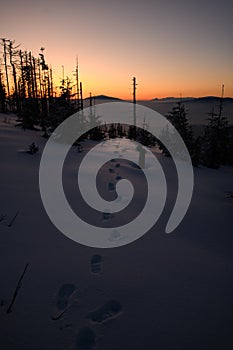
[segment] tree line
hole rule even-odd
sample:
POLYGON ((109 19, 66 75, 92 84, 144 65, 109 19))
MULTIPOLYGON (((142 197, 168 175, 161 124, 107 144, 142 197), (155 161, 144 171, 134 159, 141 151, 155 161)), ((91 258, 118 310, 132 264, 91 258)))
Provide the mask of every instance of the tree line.
MULTIPOLYGON (((182 101, 177 102, 177 103, 168 114, 167 118, 177 130, 181 136, 190 154, 194 166, 203 165, 213 169, 217 169, 224 165, 233 165, 233 129, 231 125, 229 125, 228 118, 222 115, 223 107, 223 98, 220 98, 219 111, 212 110, 209 114, 207 121, 207 125, 204 126, 202 134, 198 136, 194 136, 193 129, 189 123, 188 118, 188 113, 182 101)), ((170 156, 170 155, 166 148, 159 142, 159 147, 166 156, 170 156)), ((172 140, 170 140, 171 144, 172 140)))
MULTIPOLYGON (((43 131, 43 136, 47 137, 61 122, 74 113, 83 109, 82 82, 79 82, 78 61, 75 68, 75 82, 64 76, 64 66, 62 77, 58 89, 54 85, 52 66, 47 63, 43 46, 36 58, 30 51, 24 51, 10 39, 1 38, 2 55, 0 69, 0 112, 13 112, 17 114, 20 127, 24 129, 38 129, 43 131)), ((188 120, 188 113, 181 99, 166 116, 180 134, 188 149, 194 166, 203 165, 212 168, 218 168, 223 165, 233 164, 233 135, 232 128, 229 124, 227 118, 223 116, 223 95, 220 101, 219 110, 217 114, 213 109, 209 115, 208 122, 204 129, 203 134, 195 137, 188 120)), ((128 127, 124 125, 115 124, 100 126, 99 118, 95 114, 93 106, 93 98, 90 93, 90 113, 87 119, 84 115, 77 121, 81 129, 84 123, 97 126, 82 136, 79 141, 88 138, 95 140, 101 140, 106 138, 125 137, 140 142, 146 146, 153 146, 158 145, 165 155, 169 156, 168 150, 148 132, 144 130, 144 124, 141 128, 133 126, 128 127)))
MULTIPOLYGON (((53 75, 53 68, 47 64, 44 52, 45 49, 42 46, 37 58, 29 51, 24 51, 10 39, 1 38, 2 56, 0 70, 0 111, 5 112, 9 111, 17 114, 23 128, 34 129, 38 126, 42 128, 45 132, 48 127, 54 128, 65 118, 73 112, 81 109, 82 104, 80 100, 79 95, 81 85, 76 87, 75 91, 70 78, 63 75, 58 88, 54 86, 53 75)), ((78 78, 76 78, 78 84, 78 78)))

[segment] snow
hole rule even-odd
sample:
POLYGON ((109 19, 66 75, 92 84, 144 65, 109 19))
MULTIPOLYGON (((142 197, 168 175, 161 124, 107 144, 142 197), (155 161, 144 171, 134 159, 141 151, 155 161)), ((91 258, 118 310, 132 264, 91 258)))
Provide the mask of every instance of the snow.
MULTIPOLYGON (((195 183, 192 201, 184 220, 172 234, 166 236, 165 228, 177 194, 177 180, 175 168, 171 159, 163 157, 156 149, 152 150, 163 167, 168 185, 168 198, 163 212, 157 223, 146 235, 132 243, 119 248, 107 249, 92 248, 75 243, 57 230, 46 215, 40 196, 38 174, 41 154, 46 141, 38 131, 23 131, 15 126, 14 115, 8 115, 8 124, 4 115, 0 115, 1 198, 0 215, 7 215, 0 223, 0 325, 1 329, 0 348, 6 350, 81 349, 83 342, 88 346, 85 336, 95 337, 95 342, 89 342, 89 347, 104 350, 130 349, 134 350, 155 349, 163 350, 172 349, 233 349, 232 327, 233 315, 233 297, 232 220, 233 206, 232 199, 227 198, 226 191, 232 191, 233 168, 229 167, 213 170, 201 167, 194 169, 195 183), (11 312, 7 314, 17 283, 27 262, 29 265, 11 312), (88 315, 92 315, 97 310, 105 310, 105 322, 93 322, 88 315), (34 156, 24 152, 33 141, 41 150, 34 156), (98 266, 98 273, 93 273, 93 254, 103 257, 98 266), (108 309, 112 300, 122 306, 121 312, 112 312, 108 309), (64 306, 64 313, 56 320, 52 319, 58 304, 64 306), (69 294, 67 284, 74 286, 74 293, 69 294), (7 227, 18 210, 19 212, 11 227, 7 227)), ((135 197, 131 206, 123 212, 120 218, 115 214, 109 216, 89 209, 81 199, 77 186, 77 167, 85 153, 97 144, 93 140, 82 144, 84 150, 81 154, 73 146, 65 164, 64 186, 67 197, 74 210, 87 220, 105 227, 126 223, 139 214, 146 197, 145 179, 141 171, 130 163, 119 158, 114 162, 107 163, 97 177, 99 191, 105 200, 114 200, 115 191, 108 191, 108 184, 118 176, 131 180, 135 185, 135 197)), ((117 238, 117 229, 114 233, 117 238)))

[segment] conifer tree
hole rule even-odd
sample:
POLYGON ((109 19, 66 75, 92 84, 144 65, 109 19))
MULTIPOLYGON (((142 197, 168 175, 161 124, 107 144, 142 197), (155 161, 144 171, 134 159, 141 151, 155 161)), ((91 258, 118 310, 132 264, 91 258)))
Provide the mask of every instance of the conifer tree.
POLYGON ((222 116, 221 113, 216 114, 212 111, 208 120, 208 124, 205 128, 204 135, 202 141, 202 162, 205 166, 216 169, 223 165, 227 164, 232 156, 230 146, 231 148, 230 130, 227 118, 222 116))
POLYGON ((191 130, 187 116, 187 112, 184 105, 180 100, 178 103, 177 101, 177 106, 173 107, 171 112, 167 115, 168 120, 169 120, 179 133, 185 143, 188 150, 191 150, 193 141, 192 128, 191 130))
MULTIPOLYGON (((199 161, 198 144, 197 140, 194 140, 191 126, 189 124, 188 118, 188 114, 182 101, 179 101, 175 107, 173 107, 166 117, 176 129, 183 140, 188 150, 192 160, 193 165, 198 165, 199 161)), ((163 136, 166 140, 166 144, 173 148, 177 146, 174 143, 172 135, 168 128, 163 131, 163 136)), ((162 151, 166 156, 170 156, 168 151, 162 143, 158 141, 159 146, 162 151)))

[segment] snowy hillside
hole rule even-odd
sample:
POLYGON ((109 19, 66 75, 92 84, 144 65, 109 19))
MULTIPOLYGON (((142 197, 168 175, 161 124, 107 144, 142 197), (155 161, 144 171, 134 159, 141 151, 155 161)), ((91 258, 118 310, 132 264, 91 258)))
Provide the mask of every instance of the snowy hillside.
MULTIPOLYGON (((193 198, 187 214, 178 228, 170 235, 165 235, 165 227, 177 195, 177 177, 173 162, 168 158, 163 157, 156 149, 152 150, 163 167, 168 185, 168 198, 162 215, 154 227, 140 239, 128 245, 112 249, 96 249, 81 245, 67 238, 54 227, 44 210, 39 191, 39 171, 40 159, 46 139, 42 138, 40 132, 23 130, 15 126, 15 116, 0 114, 0 158, 1 162, 0 183, 0 282, 0 348, 4 350, 72 350, 79 349, 120 350, 170 349, 189 350, 219 349, 228 350, 233 348, 232 324, 233 320, 233 251, 233 200, 227 192, 233 191, 233 168, 229 167, 213 170, 201 167, 194 169, 195 180, 193 198), (33 155, 26 152, 33 141, 39 148, 39 152, 33 155), (17 284, 26 266, 26 270, 17 290, 17 284)), ((110 162, 101 170, 98 184, 101 195, 107 200, 115 198, 114 186, 120 178, 129 178, 136 187, 135 201, 121 217, 91 211, 81 200, 77 187, 77 167, 83 157, 97 142, 84 141, 83 152, 78 152, 76 147, 72 148, 65 164, 64 184, 67 197, 76 212, 87 220, 104 227, 126 222, 139 213, 145 200, 146 186, 142 171, 116 155, 116 161, 110 162)))

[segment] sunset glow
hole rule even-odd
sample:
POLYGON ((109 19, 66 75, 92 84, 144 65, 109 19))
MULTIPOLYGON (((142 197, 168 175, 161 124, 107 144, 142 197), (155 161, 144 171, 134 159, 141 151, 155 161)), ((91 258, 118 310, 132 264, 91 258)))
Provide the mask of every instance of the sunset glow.
POLYGON ((12 40, 21 45, 22 50, 32 51, 33 55, 38 56, 41 46, 45 47, 44 53, 48 64, 53 66, 55 86, 59 86, 62 75, 62 64, 65 68, 65 75, 75 80, 74 75, 76 55, 79 59, 79 67, 80 79, 83 83, 84 97, 89 96, 90 91, 95 95, 104 94, 129 100, 132 96, 132 77, 136 75, 138 85, 137 93, 138 99, 151 99, 156 97, 175 96, 190 96, 219 95, 221 90, 221 84, 225 84, 225 96, 233 96, 233 76, 232 63, 233 57, 232 40, 233 28, 231 15, 233 8, 231 1, 198 1, 193 2, 177 1, 121 1, 88 1, 84 2, 69 0, 65 2, 59 1, 41 1, 37 3, 26 0, 19 2, 11 0, 1 6, 1 15, 0 30, 1 36, 12 40))

